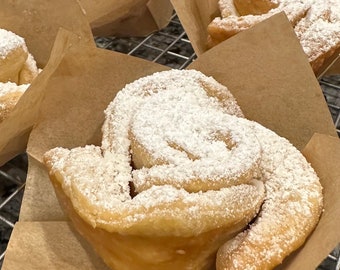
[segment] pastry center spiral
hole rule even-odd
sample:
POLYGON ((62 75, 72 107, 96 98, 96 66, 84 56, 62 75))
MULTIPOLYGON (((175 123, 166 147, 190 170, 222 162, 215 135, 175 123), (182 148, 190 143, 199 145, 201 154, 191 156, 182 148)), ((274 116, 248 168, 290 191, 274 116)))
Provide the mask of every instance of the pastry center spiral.
POLYGON ((134 184, 138 192, 149 188, 154 185, 170 184, 178 188, 183 188, 191 192, 203 191, 231 186, 237 184, 248 182, 252 179, 257 168, 261 150, 257 139, 250 130, 239 128, 236 117, 224 113, 213 106, 207 106, 210 102, 209 97, 194 92, 190 87, 180 89, 170 89, 146 97, 138 109, 138 113, 133 117, 129 134, 131 145, 132 160, 136 170, 133 171, 134 184))

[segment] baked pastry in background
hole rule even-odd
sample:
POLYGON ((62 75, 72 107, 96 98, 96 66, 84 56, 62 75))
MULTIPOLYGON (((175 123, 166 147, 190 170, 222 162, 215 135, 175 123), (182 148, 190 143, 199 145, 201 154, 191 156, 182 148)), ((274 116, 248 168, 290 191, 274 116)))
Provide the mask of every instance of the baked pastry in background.
POLYGON ((13 109, 24 92, 26 91, 29 86, 29 84, 23 84, 18 86, 17 84, 10 82, 4 83, 0 82, 0 123, 6 118, 13 109))
POLYGON ((43 157, 58 199, 79 233, 90 242, 96 251, 112 269, 211 269, 216 265, 216 269, 254 269, 248 266, 264 269, 275 266, 302 244, 318 222, 322 206, 322 190, 318 177, 299 151, 294 148, 288 141, 255 122, 245 119, 233 96, 225 86, 195 70, 170 70, 147 76, 125 86, 116 96, 105 111, 105 121, 102 128, 103 135, 101 146, 91 145, 69 149, 59 147, 49 150, 43 157))
POLYGON ((38 75, 39 71, 33 56, 28 51, 27 47, 23 38, 10 31, 4 29, 0 29, 0 117, 0 122, 3 121, 14 107, 20 97, 27 88, 34 78, 38 75))
POLYGON ((314 71, 316 73, 328 58, 332 56, 340 47, 340 1, 336 0, 253 0, 246 1, 237 0, 219 0, 219 5, 221 13, 221 17, 216 18, 208 25, 208 46, 212 47, 238 33, 251 27, 275 14, 284 11, 291 23, 314 71))

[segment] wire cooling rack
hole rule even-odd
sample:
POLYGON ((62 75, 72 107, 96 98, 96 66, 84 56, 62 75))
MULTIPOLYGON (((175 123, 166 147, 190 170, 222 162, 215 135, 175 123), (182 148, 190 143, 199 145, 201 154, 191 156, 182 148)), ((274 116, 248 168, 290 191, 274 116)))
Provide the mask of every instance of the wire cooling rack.
MULTIPOLYGON (((96 37, 95 40, 98 47, 123 53, 145 59, 177 69, 182 69, 189 65, 196 57, 195 53, 177 16, 174 14, 167 27, 144 38, 123 38, 109 37, 111 38, 96 37)), ((24 154, 18 156, 0 168, 0 269, 4 258, 6 248, 11 233, 15 223, 18 219, 25 183, 27 168, 27 156, 24 154)), ((320 78, 320 84, 331 113, 339 135, 340 137, 340 75, 325 77, 320 78)), ((319 266, 317 270, 340 270, 340 246, 339 244, 319 266)))
POLYGON ((188 65, 196 58, 196 56, 188 38, 177 16, 173 15, 170 22, 167 27, 158 32, 152 34, 144 38, 106 38, 100 37, 94 38, 98 47, 116 51, 145 59, 174 68, 181 69, 185 68, 188 65))

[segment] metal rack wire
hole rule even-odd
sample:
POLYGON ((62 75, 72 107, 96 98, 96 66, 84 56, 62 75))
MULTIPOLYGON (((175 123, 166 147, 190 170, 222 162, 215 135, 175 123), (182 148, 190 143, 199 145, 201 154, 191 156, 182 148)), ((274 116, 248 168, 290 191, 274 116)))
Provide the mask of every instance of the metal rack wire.
POLYGON ((1 268, 5 253, 5 252, 9 238, 15 223, 18 220, 22 198, 24 190, 25 183, 27 171, 27 159, 25 154, 22 154, 10 161, 0 168, 0 266, 1 268))
MULTIPOLYGON (((108 38, 100 37, 96 37, 95 40, 98 47, 123 53, 145 59, 174 68, 182 69, 188 66, 196 57, 195 53, 177 16, 174 14, 168 26, 160 31, 151 34, 144 38, 120 38, 112 37, 108 38)), ((4 258, 8 240, 15 223, 18 219, 22 197, 24 189, 27 169, 27 159, 25 154, 21 154, 0 168, 0 269, 4 258)), ((340 76, 336 76, 324 77, 319 80, 339 135, 340 136, 340 76)), ((340 270, 340 244, 329 255, 317 270, 340 270)))
POLYGON ((330 76, 325 76, 320 79, 319 82, 324 94, 326 100, 333 119, 337 132, 340 138, 340 75, 328 75, 330 76))
POLYGON ((182 69, 189 65, 196 57, 196 56, 188 38, 177 16, 173 15, 168 26, 158 32, 151 34, 145 38, 117 38, 113 37, 107 38, 100 37, 94 38, 98 47, 116 51, 145 59, 174 68, 182 69))

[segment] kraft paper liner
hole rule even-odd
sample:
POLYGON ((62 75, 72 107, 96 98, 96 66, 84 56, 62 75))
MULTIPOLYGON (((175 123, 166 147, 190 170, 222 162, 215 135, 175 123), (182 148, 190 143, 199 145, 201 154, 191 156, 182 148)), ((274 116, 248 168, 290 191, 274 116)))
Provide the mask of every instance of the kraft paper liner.
POLYGON ((51 221, 53 222, 17 222, 12 233, 12 238, 8 246, 2 269, 13 270, 25 269, 30 270, 109 270, 102 260, 93 252, 91 247, 72 229, 72 225, 66 222, 51 221))
POLYGON ((339 66, 340 60, 340 47, 332 56, 325 61, 323 66, 318 70, 317 74, 316 74, 318 79, 320 79, 325 75, 336 74, 340 74, 340 64, 339 66))
POLYGON ((218 8, 218 0, 213 0, 209 1, 203 0, 188 0, 184 1, 180 0, 171 0, 171 4, 172 3, 177 15, 180 20, 183 27, 191 43, 196 54, 199 56, 208 50, 207 43, 207 39, 208 35, 207 31, 207 27, 212 20, 217 16, 219 16, 220 12, 218 8))
POLYGON ((340 51, 336 59, 334 59, 334 60, 331 64, 328 69, 325 70, 323 75, 331 75, 340 74, 340 51))
POLYGON ((61 208, 54 192, 53 186, 49 180, 48 174, 44 165, 40 162, 28 155, 28 172, 27 176, 25 189, 20 210, 19 221, 64 221, 69 220, 61 208))
POLYGON ((145 36, 155 31, 157 31, 163 28, 169 23, 173 10, 172 3, 168 0, 101 0, 97 1, 89 0, 78 0, 84 11, 90 23, 94 35, 99 36, 145 36))
MULTIPOLYGON (((64 0, 49 2, 41 0, 20 0, 16 1, 4 0, 0 0, 0 28, 9 30, 23 37, 28 46, 29 52, 33 55, 37 62, 38 67, 44 70, 40 74, 34 81, 18 103, 7 119, 0 123, 0 165, 2 165, 15 156, 21 153, 25 152, 29 133, 34 122, 38 107, 44 91, 44 84, 47 80, 61 56, 62 48, 56 49, 54 55, 51 54, 58 31, 62 27, 67 30, 74 33, 73 43, 80 42, 95 45, 91 29, 87 20, 78 3, 72 0, 64 0)), ((62 41, 60 40, 58 46, 66 46, 66 40, 62 41)))
MULTIPOLYGON (((255 120, 266 121, 266 126, 277 132, 291 135, 293 142, 301 149, 318 173, 324 188, 325 210, 317 227, 304 246, 283 262, 286 269, 310 269, 311 261, 316 267, 339 241, 339 211, 339 164, 340 143, 336 135, 334 126, 327 111, 327 106, 316 83, 315 78, 305 58, 300 55, 304 52, 296 46, 296 38, 291 31, 285 16, 278 15, 252 29, 253 34, 238 35, 235 40, 226 42, 198 58, 189 68, 196 68, 224 83, 237 98, 247 117, 255 120), (259 54, 259 50, 242 50, 245 44, 261 41, 261 48, 266 54, 259 54), (293 110, 299 120, 287 119, 282 110, 288 111, 293 110), (236 59, 226 58, 225 51, 233 51, 236 59), (293 52, 286 55, 281 53, 288 44, 293 52), (276 33, 275 26, 284 29, 285 37, 276 33), (295 71, 303 78, 302 82, 291 76, 295 71), (310 249, 315 249, 312 261, 309 255, 310 249), (262 109, 257 107, 256 99, 261 100, 262 109), (295 64, 292 68, 290 59, 294 54, 295 64), (306 89, 313 93, 306 96, 306 89), (325 134, 312 136, 317 132, 325 134), (282 88, 283 79, 287 80, 282 88), (275 31, 266 31, 270 27, 275 31), (276 61, 270 61, 276 55, 276 61), (264 93, 258 89, 267 89, 264 93), (283 102, 282 109, 277 108, 283 102), (251 80, 251 84, 246 81, 251 80)), ((29 158, 29 170, 19 222, 15 226, 5 258, 3 270, 15 269, 25 262, 25 269, 43 269, 52 264, 63 265, 63 269, 102 269, 90 259, 80 265, 71 258, 68 262, 65 257, 70 249, 78 250, 75 257, 86 258, 88 253, 79 247, 79 242, 84 248, 82 239, 78 240, 56 201, 54 193, 41 159, 44 152, 55 146, 74 147, 92 143, 99 145, 101 138, 100 128, 104 118, 103 111, 114 96, 125 84, 138 78, 168 68, 130 56, 78 44, 68 49, 47 84, 45 97, 40 108, 39 118, 30 135, 27 151, 29 158), (25 243, 22 247, 14 243, 25 243), (32 230, 29 235, 26 230, 32 230), (59 234, 65 235, 66 239, 59 234)))
MULTIPOLYGON (((211 21, 216 17, 221 16, 218 5, 218 0, 204 1, 206 0, 188 0, 184 1, 180 0, 171 0, 172 4, 193 47, 196 54, 199 56, 205 52, 209 49, 207 45, 207 36, 208 38, 207 28, 211 21)), ((314 75, 318 77, 324 73, 339 54, 340 52, 340 48, 332 54, 328 56, 324 63, 318 70, 314 75)), ((340 73, 340 69, 337 67, 337 73, 340 73)))

